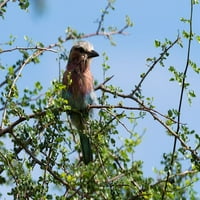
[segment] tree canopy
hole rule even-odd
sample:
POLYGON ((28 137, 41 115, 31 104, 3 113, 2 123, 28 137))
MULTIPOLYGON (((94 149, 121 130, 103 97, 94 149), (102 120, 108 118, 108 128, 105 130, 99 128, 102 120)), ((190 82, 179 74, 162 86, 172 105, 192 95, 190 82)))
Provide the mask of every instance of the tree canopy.
MULTIPOLYGON (((187 105, 193 106, 194 99, 198 99, 198 92, 191 82, 191 74, 200 75, 199 59, 193 58, 192 44, 200 44, 200 34, 192 30, 199 30, 194 25, 194 21, 198 20, 199 14, 194 12, 199 6, 199 0, 188 0, 188 18, 181 17, 180 21, 188 28, 178 31, 173 40, 169 39, 164 36, 162 41, 155 38, 153 47, 160 53, 146 59, 147 69, 139 75, 137 83, 126 93, 120 85, 112 84, 113 76, 108 72, 115 67, 109 65, 109 52, 105 51, 101 54, 102 58, 101 69, 103 76, 103 81, 95 80, 95 90, 98 95, 98 105, 88 105, 88 109, 94 109, 96 116, 89 121, 89 134, 95 156, 94 162, 86 165, 80 160, 80 144, 76 128, 72 125, 66 114, 71 108, 61 94, 64 87, 61 82, 63 71, 61 65, 67 62, 69 49, 66 45, 69 41, 87 40, 95 36, 97 39, 101 37, 109 41, 111 45, 116 46, 118 35, 125 37, 134 25, 127 12, 125 16, 124 24, 113 21, 114 25, 105 23, 106 19, 110 17, 111 12, 117 12, 116 8, 117 0, 106 0, 104 7, 94 19, 98 18, 95 23, 96 27, 90 32, 85 33, 70 26, 66 29, 64 36, 58 36, 56 41, 51 41, 47 44, 42 41, 36 42, 25 33, 26 25, 24 25, 24 43, 20 46, 16 46, 16 38, 12 32, 7 41, 0 41, 0 115, 0 187, 9 189, 6 193, 0 188, 0 198, 4 199, 6 195, 12 199, 37 199, 46 200, 54 199, 59 200, 70 199, 127 200, 160 199, 164 200, 179 199, 188 199, 195 200, 200 199, 200 193, 194 185, 199 185, 200 157, 199 153, 200 145, 200 136, 198 131, 190 127, 185 119, 187 105), (162 157, 159 164, 163 169, 154 168, 154 175, 146 177, 143 168, 144 160, 134 158, 143 140, 144 131, 136 128, 147 119, 152 124, 156 124, 165 131, 161 132, 170 140, 170 152, 164 152, 160 146, 162 157), (160 111, 157 107, 156 97, 146 95, 144 91, 144 85, 151 82, 152 73, 159 68, 165 69, 166 76, 171 75, 167 84, 173 84, 177 86, 178 98, 171 98, 170 91, 166 91, 176 106, 170 108, 166 107, 167 112, 160 111), (20 85, 20 80, 25 76, 24 71, 28 66, 30 71, 37 65, 41 64, 43 58, 47 53, 56 55, 55 63, 58 70, 57 80, 53 80, 47 89, 39 80, 33 83, 27 84, 33 88, 20 85), (181 69, 175 65, 167 66, 167 62, 173 51, 177 47, 183 50, 184 65, 181 69), (9 60, 10 55, 14 55, 14 59, 9 60)), ((11 4, 18 4, 17 9, 26 11, 34 2, 27 0, 0 0, 0 20, 6 22, 6 14, 11 4)), ((37 11, 43 12, 45 1, 37 1, 35 3, 37 11)), ((166 83, 161 83, 164 91, 166 83)), ((122 52, 125 58, 127 52, 122 52)), ((126 82, 126 77, 121 78, 126 82)))

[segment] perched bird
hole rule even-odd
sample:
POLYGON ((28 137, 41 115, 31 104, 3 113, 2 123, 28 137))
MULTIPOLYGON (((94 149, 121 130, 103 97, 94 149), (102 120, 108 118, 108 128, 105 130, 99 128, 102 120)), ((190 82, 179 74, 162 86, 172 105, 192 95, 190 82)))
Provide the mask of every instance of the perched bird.
POLYGON ((63 98, 67 99, 71 109, 68 113, 70 117, 72 124, 78 129, 80 137, 81 149, 84 163, 87 164, 93 160, 91 145, 88 135, 85 134, 88 129, 88 123, 87 125, 88 120, 92 115, 92 109, 88 110, 88 105, 95 104, 96 98, 94 91, 93 84, 93 78, 92 74, 90 70, 91 59, 100 55, 94 50, 92 45, 88 42, 84 41, 79 41, 71 48, 70 52, 67 66, 63 76, 63 83, 66 87, 62 93, 63 98))

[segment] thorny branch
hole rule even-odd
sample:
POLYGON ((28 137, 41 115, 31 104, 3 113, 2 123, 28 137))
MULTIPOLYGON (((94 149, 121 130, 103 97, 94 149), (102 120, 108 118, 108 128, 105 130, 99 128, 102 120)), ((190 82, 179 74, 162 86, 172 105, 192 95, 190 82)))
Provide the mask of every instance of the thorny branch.
MULTIPOLYGON (((126 106, 119 104, 117 105, 89 105, 88 107, 89 109, 93 108, 98 109, 112 109, 116 108, 117 110, 117 108, 121 109, 119 108, 126 110, 133 110, 146 111, 146 112, 150 111, 161 116, 161 117, 165 117, 163 118, 168 119, 175 123, 178 123, 173 119, 172 119, 169 117, 161 113, 154 109, 146 107, 146 106, 143 105, 145 104, 139 105, 143 107, 136 107, 126 106)), ((122 98, 130 98, 129 95, 125 96, 127 95, 123 95, 124 97, 122 98)), ((108 89, 103 89, 104 91, 108 89)))
POLYGON ((99 89, 102 89, 100 88, 104 85, 114 77, 114 75, 112 75, 112 76, 107 78, 104 82, 95 87, 94 91, 95 89, 95 91, 99 89))
POLYGON ((7 127, 5 128, 1 127, 0 130, 0 137, 6 134, 7 133, 12 133, 13 130, 16 126, 25 121, 28 121, 29 119, 36 118, 42 116, 46 114, 46 111, 41 111, 43 112, 39 112, 37 113, 31 114, 25 117, 19 117, 19 119, 18 119, 12 123, 7 127))

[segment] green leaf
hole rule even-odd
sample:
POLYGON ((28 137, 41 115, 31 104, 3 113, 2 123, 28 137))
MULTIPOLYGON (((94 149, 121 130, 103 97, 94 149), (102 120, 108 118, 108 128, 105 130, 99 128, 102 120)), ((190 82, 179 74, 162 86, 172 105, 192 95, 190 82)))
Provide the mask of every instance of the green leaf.
POLYGON ((198 35, 197 34, 196 39, 198 42, 199 44, 200 42, 200 35, 198 35))
POLYGON ((184 38, 189 39, 190 37, 190 33, 183 30, 183 32, 182 33, 184 38))
POLYGON ((181 18, 180 17, 180 21, 184 22, 185 23, 190 23, 190 20, 189 19, 181 18))
POLYGON ((24 36, 24 40, 27 41, 29 40, 29 37, 25 35, 24 36))
POLYGON ((127 14, 126 17, 126 22, 127 26, 132 27, 134 25, 129 16, 127 14))
POLYGON ((12 35, 10 35, 9 38, 10 40, 7 42, 5 43, 11 46, 12 45, 13 45, 16 39, 16 37, 12 35))
POLYGON ((198 67, 196 63, 191 60, 189 60, 189 64, 195 72, 199 74, 200 72, 200 67, 198 67))
POLYGON ((9 76, 10 75, 14 75, 14 67, 12 66, 11 65, 8 69, 9 76))
POLYGON ((29 1, 27 0, 19 0, 19 4, 20 8, 24 10, 28 8, 29 6, 29 1))
POLYGON ((172 117, 173 113, 172 110, 168 110, 168 116, 171 117, 172 117))
POLYGON ((192 0, 192 3, 195 4, 199 4, 199 0, 192 0))
POLYGON ((43 87, 42 86, 40 82, 36 82, 35 85, 36 89, 40 90, 38 91, 42 90, 43 87))
POLYGON ((154 43, 155 47, 157 48, 161 46, 161 42, 157 40, 155 40, 154 43))
POLYGON ((190 90, 188 94, 189 96, 194 98, 195 96, 196 98, 196 95, 194 91, 192 90, 190 90))

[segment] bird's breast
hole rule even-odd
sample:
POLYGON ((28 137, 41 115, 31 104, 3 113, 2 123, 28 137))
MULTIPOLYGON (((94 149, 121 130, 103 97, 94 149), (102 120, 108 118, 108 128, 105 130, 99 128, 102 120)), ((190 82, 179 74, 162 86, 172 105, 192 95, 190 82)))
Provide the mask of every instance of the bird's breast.
POLYGON ((87 108, 88 104, 94 104, 96 100, 95 100, 96 98, 93 89, 93 78, 90 72, 87 73, 80 74, 72 73, 71 74, 71 79, 72 81, 67 90, 66 95, 66 99, 68 99, 70 105, 74 108, 80 110, 87 108))
POLYGON ((76 97, 81 96, 87 95, 86 94, 91 92, 93 89, 93 78, 91 74, 83 73, 85 74, 79 74, 73 73, 71 76, 72 83, 71 84, 69 87, 69 91, 76 97))

